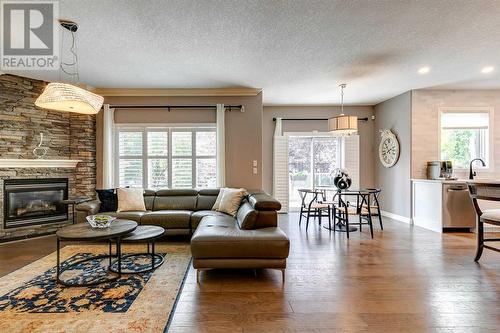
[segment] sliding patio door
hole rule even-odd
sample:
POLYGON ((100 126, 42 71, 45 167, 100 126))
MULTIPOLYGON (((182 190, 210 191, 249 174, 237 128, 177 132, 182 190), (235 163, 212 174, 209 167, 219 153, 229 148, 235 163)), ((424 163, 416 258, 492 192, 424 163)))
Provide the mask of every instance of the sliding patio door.
POLYGON ((333 171, 343 165, 342 142, 342 138, 330 136, 326 134, 303 134, 299 135, 288 135, 288 163, 289 185, 289 206, 292 211, 300 208, 301 201, 298 193, 298 189, 302 188, 333 187, 333 171))

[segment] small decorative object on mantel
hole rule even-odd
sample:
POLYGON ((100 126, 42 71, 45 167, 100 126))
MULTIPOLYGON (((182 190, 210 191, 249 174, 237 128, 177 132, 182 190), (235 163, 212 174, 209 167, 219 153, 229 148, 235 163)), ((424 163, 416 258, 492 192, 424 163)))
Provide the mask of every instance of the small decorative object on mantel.
POLYGON ((47 153, 49 148, 41 146, 43 145, 43 133, 40 133, 40 141, 38 145, 33 149, 33 153, 38 159, 42 159, 47 153))
POLYGON ((385 130, 381 131, 381 141, 379 147, 379 158, 383 166, 387 168, 394 166, 397 162, 399 158, 400 150, 400 145, 398 140, 396 136, 389 128, 385 130))
POLYGON ((346 170, 338 168, 338 169, 334 170, 334 184, 339 190, 343 190, 347 189, 351 186, 352 182, 352 180, 349 176, 346 170))

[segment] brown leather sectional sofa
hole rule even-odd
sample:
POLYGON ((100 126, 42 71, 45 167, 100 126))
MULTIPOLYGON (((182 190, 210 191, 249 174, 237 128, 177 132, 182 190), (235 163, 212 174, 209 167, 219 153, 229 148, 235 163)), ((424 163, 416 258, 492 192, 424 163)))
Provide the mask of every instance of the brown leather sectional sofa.
MULTIPOLYGON (((281 208, 281 204, 271 196, 261 192, 250 193, 243 201, 235 217, 211 210, 219 193, 219 189, 204 189, 200 190, 186 189, 169 189, 155 191, 145 190, 144 199, 147 211, 143 212, 102 212, 120 218, 133 220, 143 225, 158 225, 166 229, 166 234, 191 233, 191 248, 193 259, 193 265, 197 270, 197 278, 200 270, 219 268, 270 268, 282 270, 284 279, 284 272, 289 251, 289 239, 277 225, 277 211, 281 208)), ((84 222, 87 215, 96 214, 99 210, 100 205, 99 201, 91 201, 76 206, 77 222, 84 222)))

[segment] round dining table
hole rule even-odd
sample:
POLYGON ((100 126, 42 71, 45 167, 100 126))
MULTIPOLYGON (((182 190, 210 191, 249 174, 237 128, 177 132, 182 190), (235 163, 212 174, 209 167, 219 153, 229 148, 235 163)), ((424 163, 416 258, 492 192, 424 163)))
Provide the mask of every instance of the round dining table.
MULTIPOLYGON (((347 225, 349 198, 356 198, 356 209, 360 209, 365 203, 367 207, 370 207, 370 198, 374 191, 367 189, 344 189, 342 190, 335 187, 316 187, 315 190, 334 193, 332 201, 327 203, 332 205, 332 212, 334 220, 334 225, 332 229, 327 225, 322 226, 329 230, 333 230, 341 232, 347 232, 347 225)), ((349 232, 357 231, 359 229, 353 226, 349 226, 349 232)), ((367 218, 371 220, 371 212, 369 208, 367 218)))

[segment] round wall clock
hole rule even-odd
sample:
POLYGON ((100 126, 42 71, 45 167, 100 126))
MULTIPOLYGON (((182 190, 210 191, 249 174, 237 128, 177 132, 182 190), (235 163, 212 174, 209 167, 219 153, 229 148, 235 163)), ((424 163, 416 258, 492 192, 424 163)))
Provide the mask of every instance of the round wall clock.
POLYGON ((395 135, 391 130, 382 130, 381 133, 381 141, 379 147, 379 158, 382 164, 383 165, 388 168, 394 166, 397 162, 399 157, 400 149, 399 141, 395 135))

